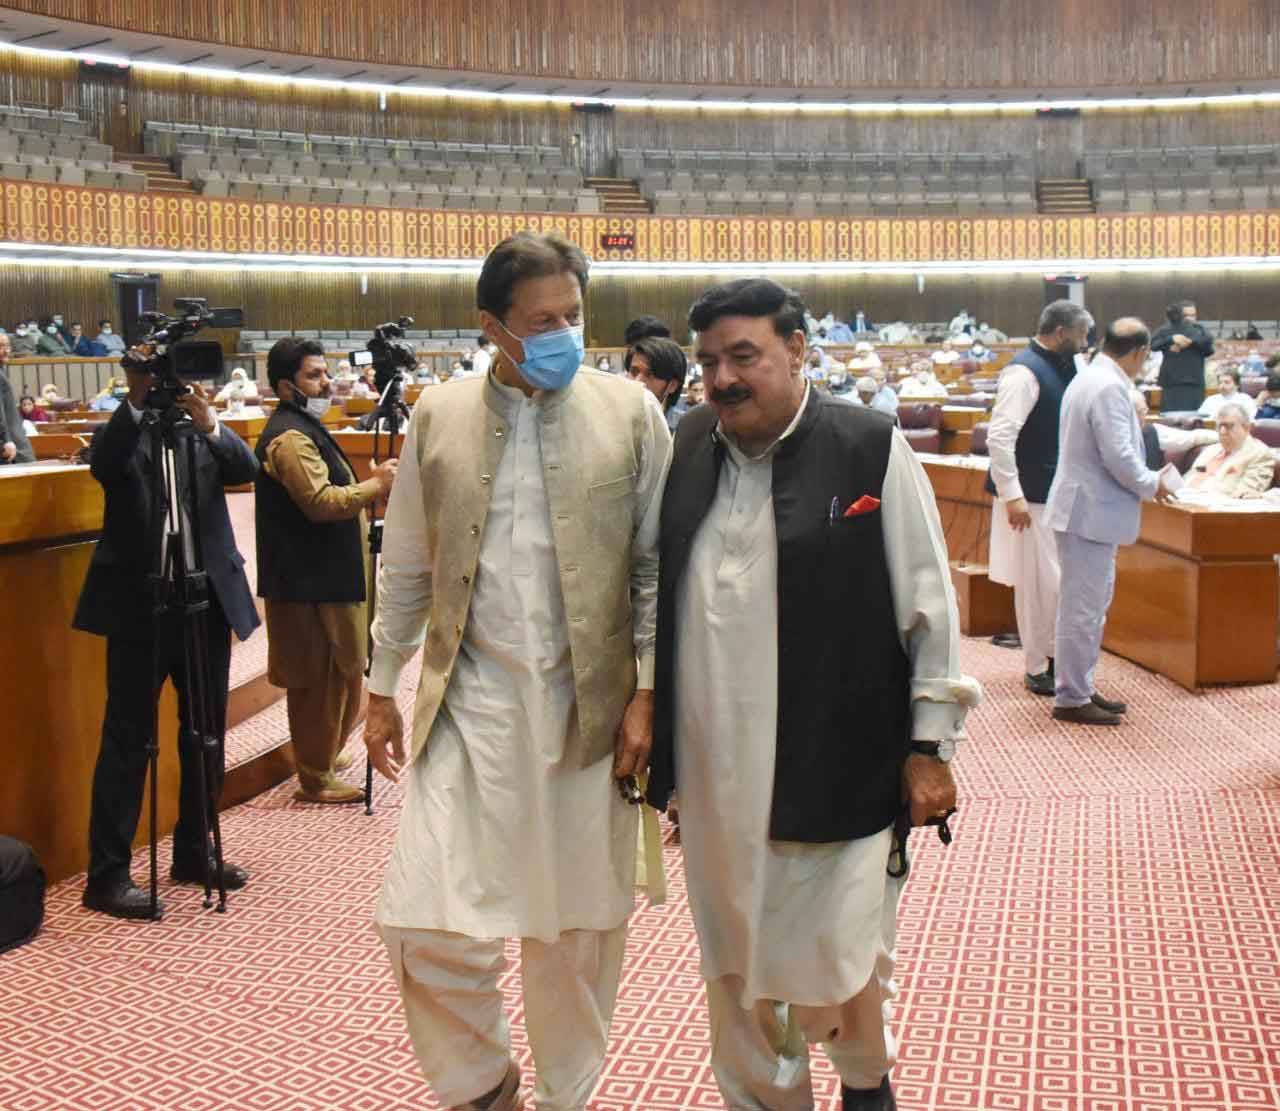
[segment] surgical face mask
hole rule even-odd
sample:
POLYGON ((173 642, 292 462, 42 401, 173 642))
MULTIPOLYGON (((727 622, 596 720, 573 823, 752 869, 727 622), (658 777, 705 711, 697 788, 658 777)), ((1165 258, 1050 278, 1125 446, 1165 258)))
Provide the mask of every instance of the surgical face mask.
POLYGON ((516 336, 502 325, 504 331, 523 345, 525 359, 517 365, 522 377, 537 390, 559 390, 569 385, 582 363, 585 351, 583 325, 572 326, 522 338, 516 336))
POLYGON ((331 406, 332 400, 330 397, 307 397, 305 401, 305 408, 308 413, 318 420, 323 418, 331 406))
POLYGON ((610 371, 610 364, 608 360, 602 360, 598 365, 598 369, 606 373, 610 371))
POLYGON ((63 322, 63 318, 60 316, 54 316, 52 319, 55 325, 60 326, 63 322))
POLYGON ((129 390, 125 387, 114 387, 111 392, 113 397, 121 399, 127 397, 129 390))
POLYGON ((27 334, 27 330, 25 326, 20 326, 15 329, 16 334, 19 336, 24 336, 27 334))
POLYGON ((111 326, 104 326, 102 329, 102 333, 106 335, 111 335, 113 330, 111 326))
POLYGON ((52 335, 57 334, 58 329, 57 329, 56 325, 50 325, 47 329, 48 334, 52 335))

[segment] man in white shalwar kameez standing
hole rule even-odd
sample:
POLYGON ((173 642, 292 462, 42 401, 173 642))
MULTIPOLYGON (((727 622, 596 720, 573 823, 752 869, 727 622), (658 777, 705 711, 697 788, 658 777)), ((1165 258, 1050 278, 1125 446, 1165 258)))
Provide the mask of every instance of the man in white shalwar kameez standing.
POLYGON ((949 761, 980 689, 959 671, 957 615, 942 531, 928 480, 891 418, 870 408, 841 405, 805 383, 803 306, 795 294, 766 279, 746 279, 710 289, 690 310, 711 404, 690 411, 680 426, 662 513, 656 704, 649 801, 660 808, 678 788, 689 897, 700 941, 711 1018, 713 1070, 728 1108, 797 1111, 814 1107, 806 1043, 822 1042, 841 1076, 845 1109, 888 1111, 896 1105, 887 1077, 896 1055, 888 1023, 899 881, 888 876, 895 824, 907 803, 913 825, 945 817, 956 803, 949 761))
POLYGON ((425 390, 413 413, 401 458, 404 487, 387 506, 366 741, 374 765, 394 779, 406 768, 404 814, 375 915, 402 997, 411 1039, 424 1073, 445 1107, 507 1111, 522 1105, 498 984, 505 967, 504 938, 521 938, 525 1018, 537 1073, 536 1098, 542 1111, 584 1109, 603 1065, 633 895, 638 809, 625 801, 619 784, 646 766, 651 735, 658 515, 672 441, 654 396, 637 383, 580 366, 587 260, 576 246, 558 237, 520 233, 493 249, 476 286, 481 323, 499 350, 489 373, 425 390), (424 659, 408 757, 394 700, 400 670, 421 645, 424 659))
POLYGON ((1065 299, 1052 302, 1043 309, 1034 339, 1002 369, 988 432, 990 471, 985 487, 993 496, 989 565, 990 580, 1013 587, 1017 628, 1024 654, 1024 686, 1037 695, 1054 695, 1053 651, 1060 576, 1056 540, 1044 521, 1044 506, 1055 474, 1059 451, 1059 415, 1064 392, 1076 374, 1075 355, 1084 350, 1093 320, 1085 308, 1065 299))

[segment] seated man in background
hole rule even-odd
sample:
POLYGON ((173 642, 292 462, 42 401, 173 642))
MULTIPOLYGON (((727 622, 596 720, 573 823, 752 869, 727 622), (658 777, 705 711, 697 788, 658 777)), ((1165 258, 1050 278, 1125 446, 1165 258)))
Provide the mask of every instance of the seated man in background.
POLYGON ((1275 419, 1280 418, 1280 371, 1275 370, 1273 365, 1273 369, 1269 372, 1264 389, 1256 398, 1257 409, 1255 419, 1275 419))
POLYGON ((50 320, 37 340, 36 351, 37 355, 64 356, 71 354, 71 349, 61 332, 57 324, 50 320))
POLYGON ((97 412, 114 412, 119 406, 128 393, 128 388, 125 381, 122 377, 114 377, 109 379, 106 385, 88 404, 88 409, 97 412))
POLYGON ((943 340, 941 348, 933 352, 930 359, 933 364, 938 367, 950 366, 959 360, 960 354, 957 348, 957 342, 953 337, 943 340))
POLYGON ((1259 375, 1266 374, 1267 364, 1257 349, 1251 349, 1241 364, 1240 368, 1243 374, 1259 375))
POLYGON ((15 326, 11 340, 13 356, 22 358, 35 356, 38 336, 30 330, 24 321, 15 326))
POLYGON ((1251 418, 1243 405, 1233 399, 1222 404, 1217 411, 1217 436, 1220 445, 1216 450, 1202 452, 1188 473, 1187 484, 1192 490, 1201 490, 1231 498, 1262 495, 1271 487, 1274 473, 1275 457, 1269 447, 1250 434, 1251 418))
POLYGON ((991 326, 985 322, 981 322, 975 334, 975 338, 987 345, 998 343, 1007 343, 1009 339, 1008 335, 1002 331, 991 326))
POLYGON ((896 418, 897 406, 897 396, 888 386, 882 386, 872 375, 865 375, 856 381, 856 395, 848 399, 852 402, 876 409, 896 418), (891 395, 892 401, 886 399, 886 394, 891 395))
POLYGON ((935 375, 929 363, 922 360, 912 366, 912 376, 904 381, 899 392, 899 397, 903 400, 917 398, 940 398, 948 396, 948 389, 935 375))
POLYGON ((1197 414, 1205 419, 1216 420, 1219 411, 1224 404, 1237 404, 1243 408, 1250 423, 1255 418, 1257 406, 1253 398, 1239 390, 1239 372, 1234 368, 1222 368, 1217 375, 1219 393, 1206 398, 1197 414))
POLYGON ((73 322, 70 327, 72 332, 67 340, 72 354, 78 357, 96 357, 106 355, 106 350, 84 335, 80 322, 73 322))
POLYGON ((993 352, 980 341, 975 340, 969 349, 967 356, 969 361, 979 364, 989 363, 995 359, 995 353, 993 352))
POLYGON ((863 340, 858 342, 855 346, 854 353, 848 364, 848 369, 855 371, 868 371, 882 366, 882 361, 876 351, 875 347, 871 342, 863 340))
POLYGON ((123 354, 125 350, 125 345, 122 337, 115 333, 111 320, 104 319, 99 322, 99 332, 94 341, 101 345, 107 355, 123 354))

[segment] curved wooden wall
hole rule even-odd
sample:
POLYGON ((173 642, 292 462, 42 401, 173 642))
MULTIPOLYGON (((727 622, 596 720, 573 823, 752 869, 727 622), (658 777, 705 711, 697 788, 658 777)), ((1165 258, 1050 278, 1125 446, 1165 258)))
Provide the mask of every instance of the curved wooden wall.
POLYGON ((1052 5, 1013 0, 863 0, 859 3, 819 3, 814 0, 646 0, 487 0, 483 5, 467 0, 381 0, 363 5, 331 0, 284 4, 274 0, 217 0, 180 4, 157 0, 9 0, 16 9, 108 27, 136 29, 195 41, 348 59, 490 73, 668 84, 898 90, 924 89, 1137 87, 1214 81, 1271 80, 1280 68, 1279 14, 1273 0, 1220 0, 1199 4, 1146 0, 1064 0, 1052 5))

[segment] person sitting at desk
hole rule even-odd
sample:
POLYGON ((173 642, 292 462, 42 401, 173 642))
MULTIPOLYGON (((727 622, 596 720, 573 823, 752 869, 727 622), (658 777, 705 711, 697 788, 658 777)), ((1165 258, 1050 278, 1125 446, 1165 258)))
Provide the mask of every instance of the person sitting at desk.
POLYGON ((1232 368, 1223 368, 1217 375, 1219 393, 1205 399, 1198 412, 1199 417, 1215 421, 1222 406, 1226 404, 1238 404, 1245 410, 1250 424, 1255 417, 1257 407, 1253 398, 1239 390, 1239 372, 1232 368))
POLYGON ((35 355, 38 335, 31 332, 25 323, 18 323, 15 328, 11 340, 13 355, 20 358, 31 357, 35 355))
POLYGON ((1217 430, 1219 448, 1201 453, 1188 474, 1187 486, 1194 490, 1204 491, 1230 498, 1257 496, 1264 494, 1272 485, 1276 459, 1268 446, 1250 434, 1251 418, 1242 404, 1235 399, 1221 405, 1217 412, 1217 430))
POLYGON ((1275 419, 1280 418, 1280 371, 1272 369, 1268 375, 1264 389, 1255 399, 1257 407, 1255 419, 1275 419))
POLYGON ((46 410, 31 395, 24 395, 19 402, 19 416, 25 421, 35 424, 48 422, 51 418, 46 410))
POLYGON ((933 364, 939 367, 950 366, 959 360, 960 356, 957 346, 957 341, 951 338, 944 340, 940 349, 933 352, 930 357, 933 364))
POLYGON ((848 395, 847 399, 851 402, 876 409, 896 418, 898 399, 890 387, 880 385, 872 375, 866 375, 856 380, 856 394, 848 395))
POLYGON ((1214 430, 1201 428, 1183 429, 1160 423, 1148 423, 1149 409, 1145 394, 1135 388, 1130 393, 1141 425, 1148 469, 1158 470, 1163 467, 1169 454, 1176 454, 1216 442, 1219 436, 1214 430))
POLYGON ((947 397, 948 388, 938 380, 927 362, 919 361, 912 367, 912 376, 904 381, 898 394, 902 399, 925 398, 936 398, 947 397))
POLYGON ((114 412, 119 406, 128 393, 128 386, 123 380, 116 378, 110 378, 105 388, 97 394, 88 404, 88 409, 97 412, 114 412))
POLYGON ((978 364, 984 364, 993 361, 996 357, 995 353, 980 341, 975 340, 968 350, 968 361, 978 364))
POLYGON ((257 400, 260 395, 255 381, 249 378, 245 370, 241 368, 235 368, 231 373, 229 380, 218 392, 215 398, 215 403, 225 403, 238 396, 242 400, 257 400))
POLYGON ((56 323, 49 321, 45 327, 44 333, 39 336, 36 346, 36 353, 40 355, 53 356, 65 356, 71 354, 71 348, 63 337, 56 323))

